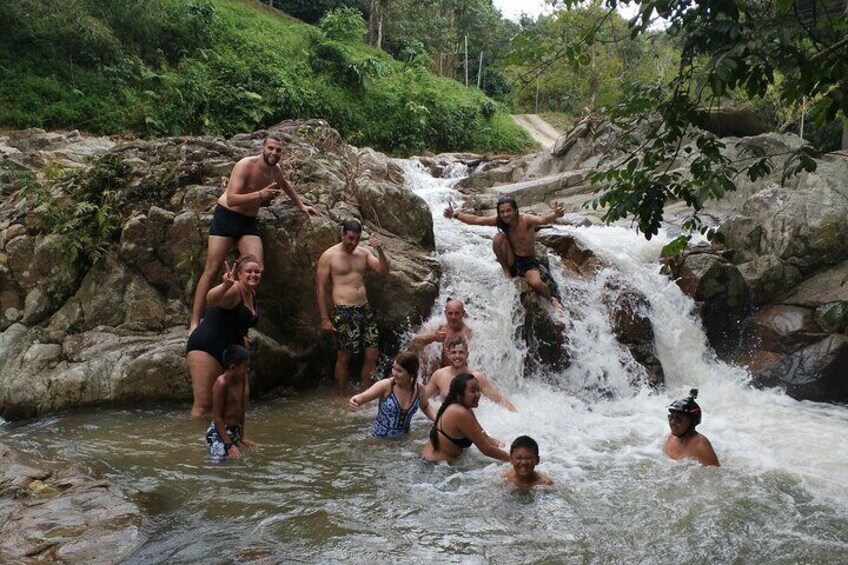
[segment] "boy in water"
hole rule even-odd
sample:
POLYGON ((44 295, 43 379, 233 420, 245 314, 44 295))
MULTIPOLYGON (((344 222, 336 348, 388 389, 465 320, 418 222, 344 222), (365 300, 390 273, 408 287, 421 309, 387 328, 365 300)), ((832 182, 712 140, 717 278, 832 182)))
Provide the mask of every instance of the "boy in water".
POLYGON ((534 439, 523 434, 513 441, 510 448, 510 462, 513 468, 505 470, 503 475, 505 479, 521 490, 528 490, 535 486, 550 486, 554 484, 550 478, 534 469, 540 463, 538 444, 534 439))
POLYGON ((223 358, 225 369, 224 373, 217 377, 212 390, 212 403, 213 421, 206 433, 206 439, 210 456, 219 459, 225 459, 226 457, 239 458, 241 445, 250 449, 257 446, 256 442, 244 437, 245 412, 248 399, 247 376, 249 368, 249 351, 241 345, 229 345, 223 354, 223 358))

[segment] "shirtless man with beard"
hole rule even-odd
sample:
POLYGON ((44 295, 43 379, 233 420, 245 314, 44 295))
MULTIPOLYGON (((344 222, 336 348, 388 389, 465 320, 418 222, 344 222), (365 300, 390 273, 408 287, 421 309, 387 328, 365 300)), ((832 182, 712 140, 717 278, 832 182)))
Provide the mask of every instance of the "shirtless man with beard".
POLYGON ((548 224, 564 216, 564 208, 558 203, 554 201, 551 214, 540 216, 519 211, 516 200, 512 196, 506 195, 498 198, 495 215, 482 216, 456 211, 450 203, 444 211, 445 217, 458 220, 469 225, 497 227, 498 232, 493 239, 493 251, 507 278, 518 276, 523 277, 538 294, 550 300, 557 309, 562 309, 553 280, 535 256, 536 228, 548 224))
POLYGON ((296 191, 283 175, 279 162, 283 151, 283 140, 275 135, 268 135, 263 142, 260 154, 241 159, 234 167, 225 190, 219 199, 214 211, 208 239, 207 256, 203 274, 198 278, 189 330, 189 335, 197 327, 206 310, 206 296, 213 282, 217 280, 227 255, 235 244, 240 256, 253 256, 262 270, 263 264, 263 248, 257 218, 260 207, 278 195, 281 191, 285 191, 296 207, 309 216, 320 216, 319 212, 302 201, 296 191))

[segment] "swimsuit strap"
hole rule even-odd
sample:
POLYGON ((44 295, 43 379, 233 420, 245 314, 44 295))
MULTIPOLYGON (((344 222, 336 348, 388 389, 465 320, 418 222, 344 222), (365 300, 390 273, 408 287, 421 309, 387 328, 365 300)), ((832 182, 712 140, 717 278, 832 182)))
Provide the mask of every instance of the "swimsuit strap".
POLYGON ((459 448, 464 449, 470 447, 473 443, 470 439, 466 438, 461 438, 457 439, 450 436, 443 431, 440 427, 436 427, 437 431, 459 448))

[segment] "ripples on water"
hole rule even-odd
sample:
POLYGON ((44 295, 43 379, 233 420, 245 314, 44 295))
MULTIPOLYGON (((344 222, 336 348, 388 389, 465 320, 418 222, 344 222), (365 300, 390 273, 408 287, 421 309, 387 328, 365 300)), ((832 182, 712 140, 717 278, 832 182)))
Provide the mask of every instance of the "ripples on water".
POLYGON ((253 405, 247 417, 248 435, 262 445, 241 460, 220 464, 207 461, 203 436, 208 422, 190 422, 187 406, 139 410, 100 410, 60 415, 0 430, 3 440, 40 456, 70 458, 89 473, 105 476, 129 491, 148 517, 145 543, 129 563, 366 563, 383 562, 528 563, 848 563, 848 443, 844 438, 848 416, 844 407, 795 401, 777 392, 748 389, 746 372, 713 359, 688 299, 655 268, 661 237, 649 243, 621 228, 569 229, 616 265, 619 271, 650 299, 659 356, 665 368, 669 392, 654 392, 629 384, 636 368, 610 336, 607 322, 597 307, 599 285, 558 277, 579 319, 571 321, 573 365, 559 378, 559 385, 520 378, 525 350, 514 338, 521 314, 514 285, 502 278, 490 255, 491 229, 472 228, 442 219, 440 209, 448 198, 460 200, 449 182, 430 179, 405 162, 409 183, 433 207, 439 257, 445 271, 442 294, 433 312, 438 316, 449 294, 465 298, 476 332, 471 362, 490 376, 519 407, 516 415, 483 400, 477 416, 489 433, 507 442, 520 434, 532 435, 541 443, 542 471, 554 478, 556 487, 519 494, 501 483, 503 466, 471 449, 455 466, 426 467, 418 457, 430 426, 419 412, 409 438, 381 443, 365 438, 377 408, 373 404, 353 415, 326 389, 253 405), (669 461, 662 455, 661 442, 666 433, 665 406, 698 385, 705 419, 699 429, 710 438, 724 466, 719 469, 669 461), (608 391, 607 399, 591 393, 600 385, 608 391))

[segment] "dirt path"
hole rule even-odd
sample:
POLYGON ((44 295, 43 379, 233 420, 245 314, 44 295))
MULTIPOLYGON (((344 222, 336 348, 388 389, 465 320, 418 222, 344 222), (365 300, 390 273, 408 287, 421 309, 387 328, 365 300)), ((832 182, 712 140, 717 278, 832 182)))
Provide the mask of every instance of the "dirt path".
POLYGON ((539 143, 545 149, 551 149, 562 132, 558 131, 536 114, 519 114, 512 116, 515 122, 529 133, 533 139, 539 143))

